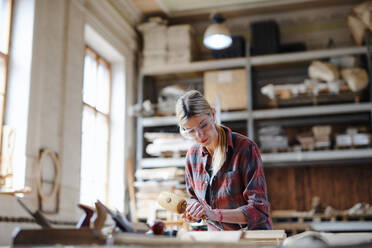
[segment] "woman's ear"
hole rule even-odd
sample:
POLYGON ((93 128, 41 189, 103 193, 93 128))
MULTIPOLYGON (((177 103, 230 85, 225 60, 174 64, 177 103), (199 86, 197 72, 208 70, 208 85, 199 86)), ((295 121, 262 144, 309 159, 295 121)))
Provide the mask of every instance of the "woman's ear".
POLYGON ((214 107, 211 108, 211 112, 213 119, 214 123, 215 121, 215 115, 216 111, 214 107))

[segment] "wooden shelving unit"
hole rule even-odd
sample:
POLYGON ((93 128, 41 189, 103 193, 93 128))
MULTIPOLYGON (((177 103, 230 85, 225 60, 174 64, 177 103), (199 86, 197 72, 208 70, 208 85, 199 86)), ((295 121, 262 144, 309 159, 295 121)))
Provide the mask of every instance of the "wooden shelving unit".
MULTIPOLYGON (((252 67, 280 64, 295 63, 302 61, 308 61, 346 55, 358 55, 367 53, 367 47, 344 47, 340 48, 282 54, 255 56, 243 58, 224 59, 216 60, 191 62, 187 64, 180 64, 146 68, 142 68, 139 78, 139 85, 138 100, 142 103, 142 90, 145 77, 176 74, 194 72, 201 72, 209 70, 239 68, 247 68, 247 78, 248 90, 247 94, 251 95, 251 83, 250 71, 252 67)), ((363 113, 369 113, 372 117, 372 102, 338 104, 326 105, 256 110, 252 109, 252 103, 247 101, 247 111, 222 112, 220 115, 221 122, 240 121, 247 121, 247 135, 252 138, 254 131, 253 123, 255 120, 276 119, 292 117, 316 116, 338 114, 363 113)), ((319 151, 293 152, 265 154, 262 155, 263 161, 271 164, 287 162, 296 162, 319 161, 365 158, 372 158, 372 148, 359 149, 319 151)), ((167 116, 163 117, 139 117, 137 123, 137 165, 141 168, 168 167, 176 166, 180 167, 184 166, 184 158, 143 158, 143 128, 153 127, 170 126, 177 125, 175 116, 167 116)))
POLYGON ((213 70, 246 67, 248 63, 251 66, 258 66, 288 63, 293 63, 301 61, 306 61, 346 55, 351 55, 364 54, 368 51, 366 47, 343 47, 345 48, 326 49, 301 52, 287 53, 271 55, 254 56, 245 58, 237 58, 225 59, 202 61, 198 61, 185 64, 172 64, 164 66, 154 66, 150 68, 143 67, 141 71, 143 76, 152 76, 169 74, 173 74, 193 72, 201 72, 209 70, 213 70))

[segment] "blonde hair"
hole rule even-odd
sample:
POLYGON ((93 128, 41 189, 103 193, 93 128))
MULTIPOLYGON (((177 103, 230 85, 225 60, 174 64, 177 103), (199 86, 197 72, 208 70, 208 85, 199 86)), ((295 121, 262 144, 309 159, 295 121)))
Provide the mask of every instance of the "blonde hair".
MULTIPOLYGON (((187 92, 177 100, 176 107, 176 115, 180 129, 182 135, 182 125, 186 123, 191 117, 195 116, 208 115, 212 115, 212 109, 209 103, 200 92, 195 90, 192 90, 187 92)), ((215 127, 218 133, 218 144, 213 156, 212 160, 213 176, 217 173, 224 163, 226 159, 226 153, 227 145, 226 134, 223 128, 219 125, 215 123, 215 127)))

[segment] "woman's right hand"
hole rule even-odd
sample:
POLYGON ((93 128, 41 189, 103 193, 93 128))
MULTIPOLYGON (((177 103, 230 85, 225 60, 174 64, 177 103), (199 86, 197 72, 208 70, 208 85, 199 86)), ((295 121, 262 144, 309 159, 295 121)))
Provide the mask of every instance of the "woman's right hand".
POLYGON ((186 210, 182 217, 188 222, 195 222, 199 220, 204 216, 206 216, 206 211, 205 209, 200 202, 195 199, 188 199, 187 201, 187 205, 186 210))

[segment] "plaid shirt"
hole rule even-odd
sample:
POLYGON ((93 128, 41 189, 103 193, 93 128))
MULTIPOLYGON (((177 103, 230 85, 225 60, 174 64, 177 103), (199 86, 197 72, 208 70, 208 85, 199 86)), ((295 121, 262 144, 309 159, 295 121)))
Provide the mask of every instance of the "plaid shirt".
POLYGON ((267 199, 267 190, 260 153, 257 145, 246 137, 237 133, 232 132, 228 127, 222 127, 226 130, 228 150, 225 163, 217 173, 211 179, 206 169, 209 154, 207 149, 198 144, 193 145, 189 150, 186 156, 186 190, 192 198, 197 200, 203 205, 208 205, 213 209, 241 209, 247 220, 247 224, 220 223, 215 221, 207 220, 208 230, 236 230, 240 229, 255 230, 272 229, 272 222, 269 213, 269 203, 267 199), (208 204, 205 198, 209 199, 208 204), (211 195, 206 196, 207 192, 211 195))

